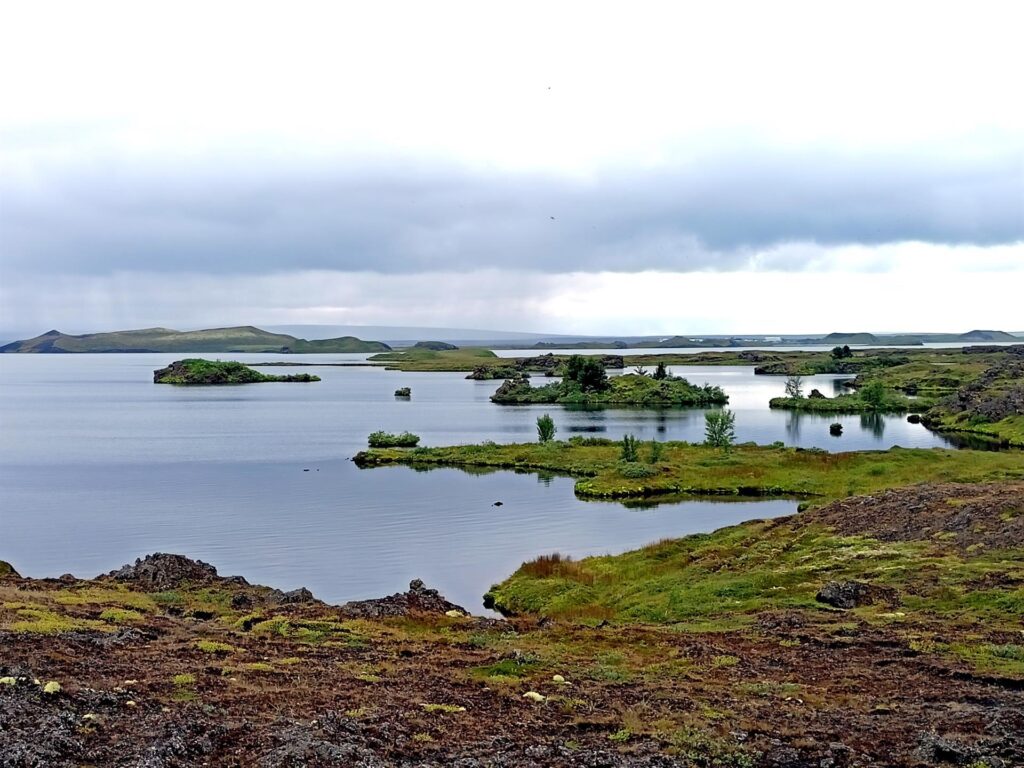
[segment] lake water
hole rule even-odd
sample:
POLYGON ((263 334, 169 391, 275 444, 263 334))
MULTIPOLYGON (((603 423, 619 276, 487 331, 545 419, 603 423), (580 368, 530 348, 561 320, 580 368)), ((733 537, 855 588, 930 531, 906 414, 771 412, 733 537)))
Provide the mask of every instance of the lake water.
MULTIPOLYGON (((796 504, 783 500, 736 503, 696 501, 640 509, 575 499, 572 479, 505 472, 471 474, 452 469, 419 472, 402 467, 359 471, 349 460, 375 429, 416 431, 427 445, 534 440, 536 415, 549 410, 562 437, 580 434, 618 438, 629 431, 643 438, 702 440, 703 410, 568 410, 557 407, 502 407, 487 400, 499 383, 466 380, 463 374, 391 372, 369 367, 318 367, 323 382, 211 388, 183 388, 152 384, 152 371, 181 356, 173 354, 0 355, 0 555, 28 576, 55 576, 67 571, 89 577, 152 551, 178 552, 213 562, 221 571, 286 589, 304 585, 329 602, 383 595, 403 589, 411 578, 420 577, 455 601, 477 611, 485 588, 512 572, 524 560, 553 550, 578 556, 631 549, 660 538, 710 530, 749 519, 792 513, 796 504), (395 400, 393 390, 410 385, 412 400, 395 400)), ((842 438, 831 438, 827 426, 834 418, 769 411, 767 399, 782 393, 782 378, 753 376, 749 367, 676 368, 694 382, 720 384, 731 397, 739 439, 846 450, 892 446, 942 446, 948 441, 900 417, 840 417, 846 428, 842 438)), ((805 385, 833 395, 842 377, 808 377, 805 385)), ((301 356, 302 362, 360 362, 362 355, 301 356)), ((230 355, 248 362, 274 360, 274 355, 230 355)))

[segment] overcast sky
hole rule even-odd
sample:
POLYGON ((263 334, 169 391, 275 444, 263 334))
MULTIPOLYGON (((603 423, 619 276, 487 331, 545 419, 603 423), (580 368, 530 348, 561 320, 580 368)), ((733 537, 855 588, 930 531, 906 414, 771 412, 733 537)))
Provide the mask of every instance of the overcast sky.
POLYGON ((1024 7, 1017 3, 487 3, 31 2, 0 4, 0 334, 31 335, 53 327, 72 332, 151 326, 312 323, 441 326, 604 334, 1024 329, 1024 102, 1022 92, 1024 7))

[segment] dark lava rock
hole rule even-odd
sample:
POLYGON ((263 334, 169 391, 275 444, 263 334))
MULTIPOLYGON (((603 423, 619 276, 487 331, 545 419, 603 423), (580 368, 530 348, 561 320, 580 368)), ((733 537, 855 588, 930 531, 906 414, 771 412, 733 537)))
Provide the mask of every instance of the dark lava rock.
POLYGON ((809 399, 827 399, 825 395, 815 388, 811 390, 810 394, 808 396, 809 399))
POLYGON ((900 605, 899 593, 894 588, 854 581, 846 581, 842 582, 830 581, 823 586, 816 596, 817 600, 837 608, 848 609, 860 606, 881 603, 893 606, 900 605))
POLYGON ((267 596, 267 601, 271 603, 280 604, 297 604, 314 602, 316 599, 310 590, 304 587, 285 592, 276 589, 272 590, 267 596))
POLYGON ((8 577, 13 578, 20 578, 20 576, 16 570, 6 561, 0 560, 0 578, 4 578, 8 577))
POLYGON ((144 587, 158 590, 173 589, 185 582, 198 583, 208 582, 217 578, 217 571, 212 565, 180 555, 159 553, 155 553, 108 574, 107 577, 115 580, 135 583, 144 587))
POLYGON ((843 425, 839 422, 830 424, 829 430, 830 434, 834 436, 840 436, 843 432, 843 425))
POLYGON ((415 578, 410 584, 409 590, 404 593, 399 593, 383 598, 349 602, 341 606, 340 610, 344 615, 357 618, 373 618, 403 616, 413 613, 426 613, 441 614, 454 610, 466 613, 465 609, 448 601, 434 589, 426 588, 421 580, 415 578))
POLYGON ((951 763, 958 765, 967 765, 975 762, 981 755, 976 748, 962 743, 953 739, 943 738, 934 733, 924 733, 919 738, 918 754, 929 764, 951 763))
POLYGON ((921 423, 922 419, 920 414, 913 413, 907 416, 907 421, 912 424, 917 424, 921 423))
POLYGON ((112 633, 96 631, 76 631, 65 633, 63 637, 70 642, 80 643, 102 649, 129 645, 156 639, 157 635, 153 633, 130 627, 123 627, 112 633))

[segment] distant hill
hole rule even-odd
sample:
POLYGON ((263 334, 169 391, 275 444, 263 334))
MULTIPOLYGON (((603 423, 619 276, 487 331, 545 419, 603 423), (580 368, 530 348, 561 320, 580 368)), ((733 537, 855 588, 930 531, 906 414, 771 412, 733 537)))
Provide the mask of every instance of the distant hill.
POLYGON ((1001 331, 991 330, 973 330, 964 334, 960 334, 959 339, 965 341, 982 341, 1005 342, 1019 342, 1020 338, 1009 333, 1001 331))
POLYGON ((822 338, 821 343, 859 345, 913 345, 927 343, 1019 342, 1020 338, 1004 331, 990 330, 973 330, 966 333, 954 334, 923 333, 911 334, 834 333, 832 333, 822 338))
POLYGON ((31 339, 16 341, 0 347, 0 353, 105 353, 190 352, 225 353, 234 352, 323 353, 370 353, 390 351, 391 347, 381 342, 365 341, 352 336, 309 341, 285 334, 275 334, 250 326, 183 331, 162 328, 155 328, 80 335, 69 335, 53 330, 31 339))

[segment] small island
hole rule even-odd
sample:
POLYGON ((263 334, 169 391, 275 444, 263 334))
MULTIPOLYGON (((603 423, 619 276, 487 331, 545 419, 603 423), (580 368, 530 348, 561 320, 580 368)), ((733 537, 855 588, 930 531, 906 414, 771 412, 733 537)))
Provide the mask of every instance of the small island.
POLYGON ((522 376, 506 380, 491 398, 494 403, 505 404, 631 405, 638 406, 705 406, 726 404, 729 398, 719 387, 694 385, 682 378, 669 375, 662 364, 651 375, 641 368, 632 373, 609 378, 603 365, 597 359, 574 356, 566 363, 563 380, 534 388, 528 379, 522 376))
POLYGON ((164 368, 154 371, 154 383, 163 384, 202 386, 225 385, 270 382, 310 382, 321 381, 318 376, 307 374, 267 375, 236 361, 213 361, 195 358, 176 361, 164 368))

